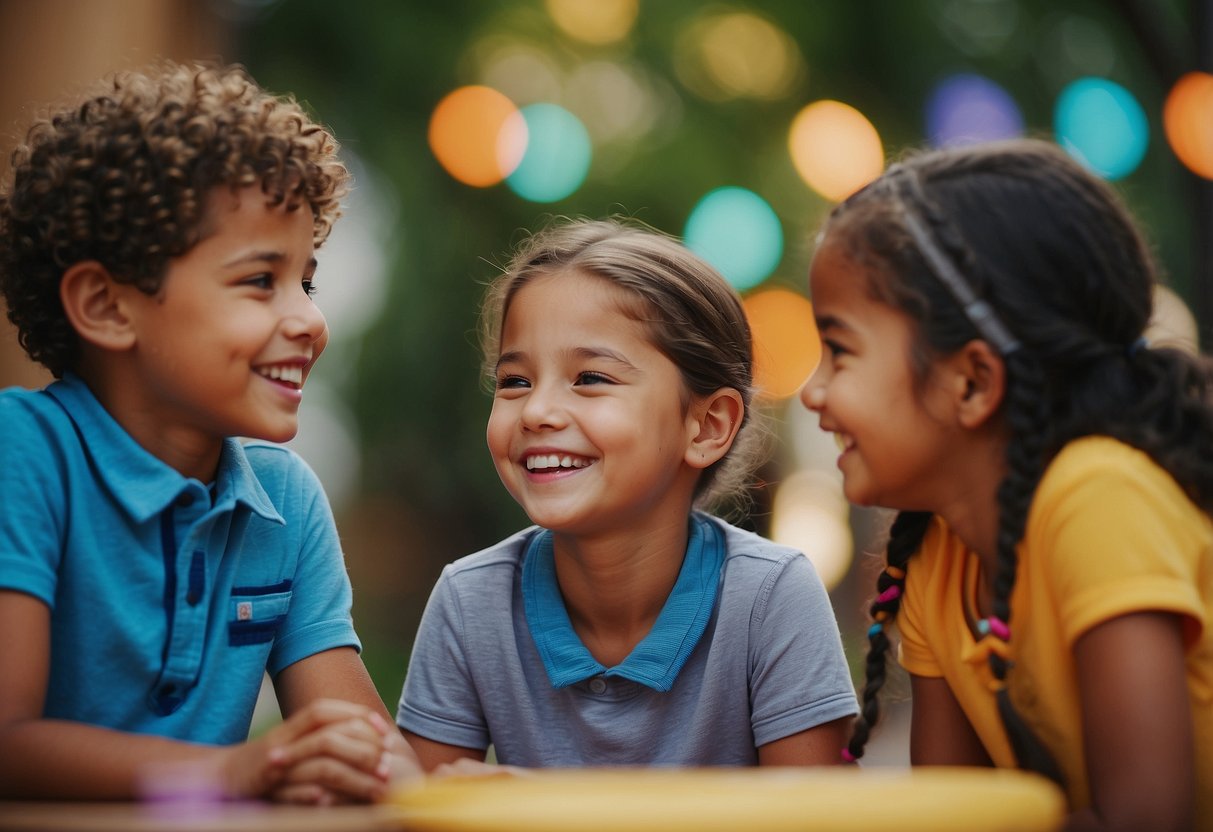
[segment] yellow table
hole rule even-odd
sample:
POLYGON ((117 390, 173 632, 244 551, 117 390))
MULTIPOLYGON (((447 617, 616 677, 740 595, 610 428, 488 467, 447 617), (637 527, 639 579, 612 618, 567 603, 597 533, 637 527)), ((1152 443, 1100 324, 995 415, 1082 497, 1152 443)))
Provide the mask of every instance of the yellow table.
POLYGON ((1060 828, 1065 812, 1064 796, 1054 784, 1035 775, 1011 770, 959 768, 890 769, 849 767, 824 769, 614 769, 530 771, 522 775, 437 778, 397 791, 389 801, 398 808, 404 828, 418 832, 566 832, 573 829, 719 832, 793 832, 872 830, 882 832, 945 832, 949 830, 1041 832, 1060 828))

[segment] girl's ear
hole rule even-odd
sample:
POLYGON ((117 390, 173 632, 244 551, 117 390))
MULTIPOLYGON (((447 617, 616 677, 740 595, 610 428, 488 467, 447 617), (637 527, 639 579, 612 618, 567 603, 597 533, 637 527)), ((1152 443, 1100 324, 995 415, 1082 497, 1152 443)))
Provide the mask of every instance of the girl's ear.
POLYGON ((119 351, 128 349, 134 344, 135 335, 125 303, 125 297, 129 290, 139 291, 134 287, 118 283, 103 265, 96 261, 81 261, 68 268, 60 281, 59 294, 67 319, 81 339, 104 350, 119 351))
POLYGON ((1003 400, 1006 389, 1005 363, 1000 355, 984 340, 975 339, 968 342, 947 361, 955 379, 955 403, 958 422, 964 428, 976 428, 986 423, 998 410, 1003 400))
POLYGON ((693 402, 688 415, 688 424, 690 428, 690 440, 683 459, 691 466, 700 469, 707 468, 727 454, 739 430, 744 417, 745 407, 741 394, 733 388, 724 387, 693 402))

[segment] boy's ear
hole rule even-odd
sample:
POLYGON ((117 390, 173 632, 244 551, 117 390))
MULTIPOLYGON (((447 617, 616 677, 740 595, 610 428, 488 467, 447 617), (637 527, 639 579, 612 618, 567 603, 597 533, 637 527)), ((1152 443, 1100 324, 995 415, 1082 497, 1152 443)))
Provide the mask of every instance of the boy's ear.
POLYGON ((59 290, 61 302, 69 322, 81 339, 105 350, 118 351, 129 349, 134 343, 134 329, 125 302, 126 291, 134 288, 117 282, 103 265, 96 261, 81 261, 68 268, 61 279, 59 290))
POLYGON ((704 469, 721 459, 729 450, 740 428, 745 412, 745 406, 740 393, 733 388, 723 387, 708 395, 698 399, 692 404, 689 416, 692 433, 684 458, 687 463, 695 468, 704 469))
POLYGON ((975 428, 987 422, 998 410, 1002 403, 1006 390, 1005 364, 1001 356, 984 340, 974 339, 965 344, 948 362, 954 375, 955 403, 958 422, 962 427, 975 428))

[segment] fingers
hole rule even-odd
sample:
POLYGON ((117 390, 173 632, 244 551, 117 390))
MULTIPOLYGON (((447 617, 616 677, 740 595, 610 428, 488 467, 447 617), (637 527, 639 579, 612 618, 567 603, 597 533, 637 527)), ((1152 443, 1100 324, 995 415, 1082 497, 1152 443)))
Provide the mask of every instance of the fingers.
POLYGON ((372 725, 362 718, 353 718, 337 723, 328 724, 275 749, 275 761, 284 766, 292 766, 307 759, 320 756, 331 757, 353 767, 369 773, 374 773, 386 778, 389 772, 390 761, 385 761, 391 736, 383 735, 372 725))
POLYGON ((317 802, 322 805, 344 802, 370 802, 382 799, 387 792, 386 761, 383 767, 385 774, 371 773, 358 769, 332 757, 313 757, 298 763, 287 770, 284 784, 275 791, 275 799, 281 794, 289 796, 292 802, 317 802))
POLYGON ((289 743, 326 725, 351 720, 362 720, 383 738, 396 731, 381 715, 363 706, 342 700, 319 699, 312 702, 291 716, 273 729, 273 744, 280 745, 289 743))

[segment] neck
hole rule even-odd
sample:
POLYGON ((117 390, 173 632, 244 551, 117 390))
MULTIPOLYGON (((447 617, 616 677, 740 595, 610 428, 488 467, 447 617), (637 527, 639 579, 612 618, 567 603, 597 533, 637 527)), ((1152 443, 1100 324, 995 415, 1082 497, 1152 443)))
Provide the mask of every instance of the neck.
POLYGON ((999 508, 997 492, 1006 472, 1004 442, 995 442, 977 446, 961 456, 965 461, 951 482, 951 489, 948 497, 936 510, 950 528, 979 558, 987 590, 997 573, 998 555, 999 508))
POLYGON ((222 448, 222 440, 168 424, 143 396, 144 387, 139 380, 127 378, 118 368, 97 366, 84 362, 77 372, 112 418, 144 449, 183 475, 207 484, 215 479, 222 448))
POLYGON ((656 529, 646 529, 645 534, 621 533, 588 540, 578 537, 553 533, 553 549, 557 579, 573 628, 594 657, 608 667, 619 663, 650 631, 673 588, 682 566, 688 542, 687 519, 685 515, 674 522, 656 529))

